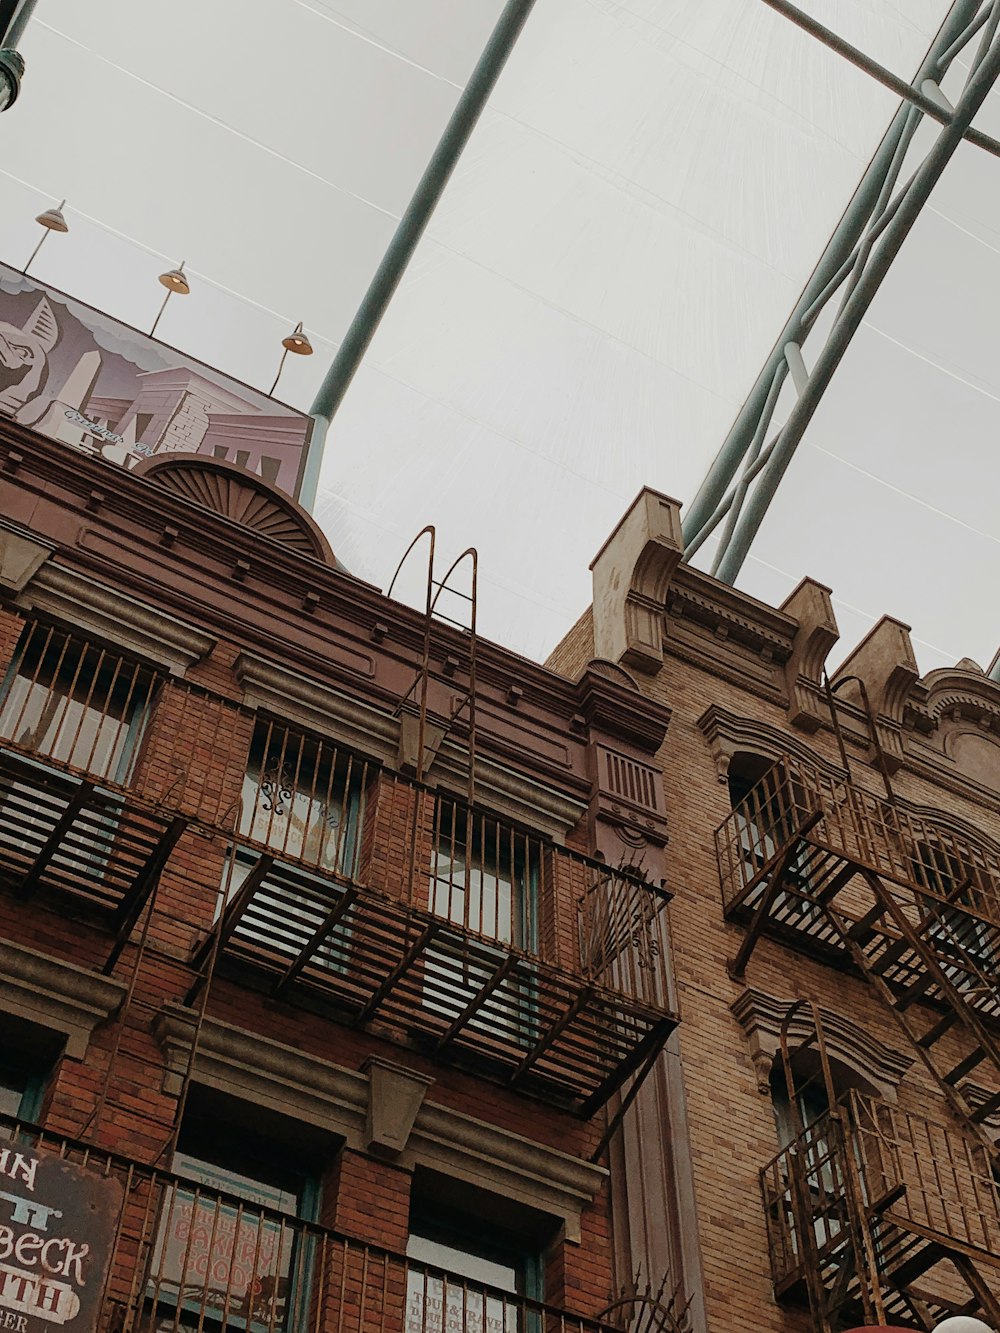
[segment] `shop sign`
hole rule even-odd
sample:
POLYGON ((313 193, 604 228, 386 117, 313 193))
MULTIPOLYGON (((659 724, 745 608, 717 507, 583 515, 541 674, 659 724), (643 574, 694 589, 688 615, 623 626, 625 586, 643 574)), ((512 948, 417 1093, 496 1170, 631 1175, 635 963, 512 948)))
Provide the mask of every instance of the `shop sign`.
POLYGON ((59 1326, 67 1333, 90 1333, 97 1328, 123 1195, 117 1179, 98 1175, 53 1155, 11 1142, 0 1144, 0 1333, 52 1333, 59 1326))

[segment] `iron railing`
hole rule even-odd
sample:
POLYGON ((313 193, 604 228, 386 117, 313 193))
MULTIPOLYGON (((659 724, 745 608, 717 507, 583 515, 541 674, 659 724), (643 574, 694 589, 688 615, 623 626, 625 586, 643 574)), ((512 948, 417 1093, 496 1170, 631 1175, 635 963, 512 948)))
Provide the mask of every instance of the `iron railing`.
POLYGON ((745 900, 789 841, 801 835, 833 853, 940 902, 943 907, 955 907, 992 925, 1000 926, 1000 853, 986 841, 959 833, 930 818, 924 817, 802 759, 786 756, 780 759, 730 814, 716 832, 716 846, 725 905, 729 908, 745 900))
POLYGON ((982 1142, 954 1128, 852 1090, 836 1109, 818 1118, 760 1171, 774 1283, 780 1292, 802 1277, 806 1262, 831 1275, 843 1265, 839 1257, 849 1243, 856 1254, 865 1254, 865 1238, 857 1233, 859 1223, 871 1227, 868 1252, 875 1257, 882 1277, 890 1287, 897 1258, 905 1253, 909 1266, 916 1266, 912 1236, 941 1252, 951 1249, 978 1256, 995 1272, 993 1282, 1000 1282, 1000 1190, 993 1158, 982 1142), (900 1232, 911 1237, 906 1246, 899 1245, 900 1232))
MULTIPOLYGON (((200 1164, 192 1179, 173 1171, 153 1169, 6 1119, 0 1135, 14 1139, 19 1153, 53 1155, 95 1177, 117 1181, 115 1215, 111 1222, 110 1260, 97 1329, 102 1333, 179 1333, 185 1329, 238 1329, 269 1333, 615 1333, 599 1321, 346 1236, 260 1202, 262 1198, 279 1192, 249 1183, 244 1196, 205 1184, 213 1168, 200 1164)), ((87 1256, 97 1270, 104 1255, 87 1256)))

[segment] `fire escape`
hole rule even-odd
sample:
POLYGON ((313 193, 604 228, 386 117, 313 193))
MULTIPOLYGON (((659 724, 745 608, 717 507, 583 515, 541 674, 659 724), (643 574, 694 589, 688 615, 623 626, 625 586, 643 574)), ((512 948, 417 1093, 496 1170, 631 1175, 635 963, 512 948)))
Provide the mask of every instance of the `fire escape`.
MULTIPOLYGON (((27 626, 6 697, 0 703, 0 888, 97 933, 104 942, 101 970, 125 983, 126 997, 99 1106, 80 1136, 93 1136, 113 1090, 116 1061, 143 1060, 158 1081, 162 1056, 152 1037, 165 997, 155 969, 168 970, 192 1031, 183 1088, 190 1084, 215 975, 320 1012, 341 1023, 400 1039, 433 1058, 588 1118, 658 1053, 677 1021, 669 1003, 664 910, 670 895, 639 875, 570 851, 323 739, 297 734, 199 686, 172 680, 70 634, 38 623, 27 626), (238 800, 217 798, 206 787, 204 755, 230 751, 238 800), (203 882, 191 845, 224 861, 223 881, 203 882), (266 732, 255 770, 245 748, 266 732)), ((173 1133, 184 1109, 180 1094, 173 1133)))
POLYGON ((1000 1109, 1000 860, 991 848, 799 759, 785 757, 770 769, 715 833, 726 917, 747 927, 730 971, 740 977, 763 930, 857 970, 869 982, 948 1101, 958 1126, 943 1128, 872 1099, 856 1098, 810 1126, 762 1174, 778 1297, 806 1289, 818 1331, 826 1333, 851 1321, 895 1322, 929 1330, 944 1313, 981 1313, 988 1323, 1000 1322, 1000 1153, 989 1123, 1000 1109))

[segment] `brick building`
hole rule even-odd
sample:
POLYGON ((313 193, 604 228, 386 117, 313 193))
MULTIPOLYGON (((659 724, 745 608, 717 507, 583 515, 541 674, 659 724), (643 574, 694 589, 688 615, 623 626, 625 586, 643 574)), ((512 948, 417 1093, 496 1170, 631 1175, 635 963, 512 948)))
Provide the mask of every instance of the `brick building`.
POLYGON ((543 668, 397 603, 343 571, 310 517, 259 477, 218 459, 175 454, 126 472, 7 422, 0 430, 0 1013, 1 1200, 21 1214, 0 1217, 0 1322, 15 1333, 45 1333, 47 1307, 70 1331, 198 1327, 403 1333, 494 1333, 556 1325, 567 1332, 804 1333, 886 1322, 930 1330, 944 1312, 973 1311, 1000 1327, 998 951, 1000 947, 1000 686, 969 661, 920 679, 904 625, 886 618, 827 681, 823 665, 838 636, 828 590, 807 580, 776 610, 681 563, 677 504, 644 491, 594 561, 594 604, 543 668), (84 1228, 47 1251, 41 1224, 57 1208, 84 1228))
POLYGON ((595 656, 620 664, 651 708, 669 707, 672 717, 660 756, 669 826, 667 867, 680 1024, 611 1145, 620 1269, 670 1274, 688 1295, 695 1330, 818 1333, 865 1324, 931 1329, 945 1316, 964 1312, 1000 1328, 1000 809, 1000 685, 969 659, 920 677, 906 626, 886 616, 827 678, 824 664, 839 636, 828 589, 806 578, 777 610, 682 563, 678 504, 645 490, 593 562, 594 604, 555 652, 550 663, 571 677, 595 656))
POLYGON ((479 1333, 557 1327, 575 1333, 631 1318, 612 1267, 605 1111, 656 1057, 677 1024, 667 944, 662 780, 655 764, 670 712, 640 696, 620 669, 599 661, 566 678, 395 602, 343 571, 311 518, 259 476, 214 457, 172 454, 128 472, 7 421, 0 428, 0 1056, 0 1327, 18 1332, 179 1328, 479 1333), (616 868, 639 820, 645 869, 616 868))

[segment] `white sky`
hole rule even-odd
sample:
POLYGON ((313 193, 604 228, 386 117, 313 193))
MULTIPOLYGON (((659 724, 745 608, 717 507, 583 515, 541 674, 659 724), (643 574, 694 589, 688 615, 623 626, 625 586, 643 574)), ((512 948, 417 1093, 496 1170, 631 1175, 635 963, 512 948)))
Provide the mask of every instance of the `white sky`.
MULTIPOLYGON (((481 631, 531 656, 543 657, 589 601, 589 560, 642 483, 690 500, 896 107, 891 95, 755 0, 540 0, 334 425, 316 512, 341 560, 384 588, 407 544, 425 522, 436 523, 444 565, 468 544, 479 548, 481 631)), ((254 384, 269 387, 287 328, 303 318, 318 355, 288 360, 281 396, 306 408, 500 9, 499 0, 41 0, 23 46, 29 69, 18 105, 0 119, 0 258, 23 264, 38 234, 33 215, 65 196, 71 232, 47 242, 32 273, 145 328, 160 304, 156 273, 184 258, 193 277, 191 297, 172 300, 159 330, 166 341, 254 384)), ((1000 294, 1000 162, 964 145, 901 254, 790 469, 739 584, 776 603, 807 573, 833 586, 845 650, 885 611, 909 621, 924 669, 971 656, 986 664, 1000 640, 993 590, 1000 584, 995 445, 1000 428, 1000 367, 992 321, 1000 294)), ((946 0, 812 0, 810 12, 902 75, 911 76, 947 7, 946 0)), ((1000 135, 1000 101, 994 93, 978 124, 1000 135)))

